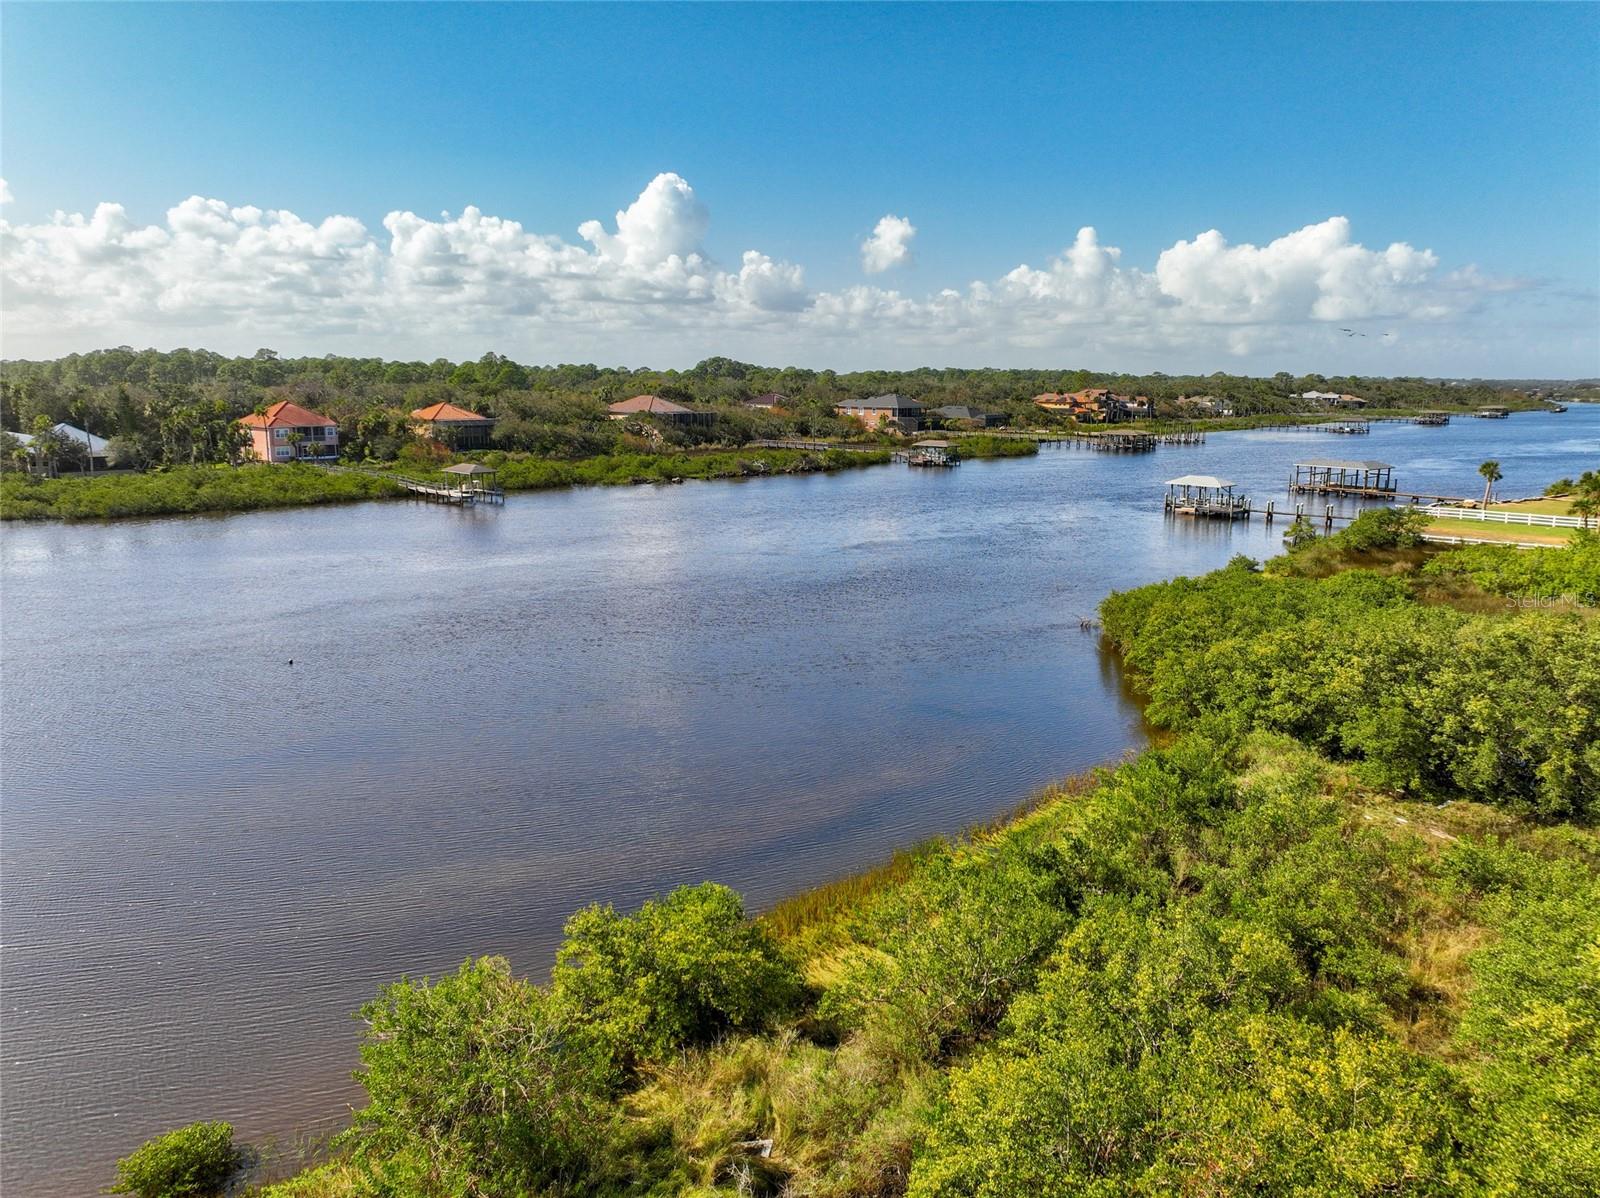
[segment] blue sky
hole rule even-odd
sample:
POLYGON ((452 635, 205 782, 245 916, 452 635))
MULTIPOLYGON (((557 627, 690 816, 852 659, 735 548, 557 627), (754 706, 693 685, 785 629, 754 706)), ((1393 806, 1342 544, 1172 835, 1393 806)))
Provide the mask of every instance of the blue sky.
POLYGON ((8 357, 92 348, 110 336, 152 344, 463 356, 495 348, 524 357, 672 364, 713 352, 843 367, 932 363, 1557 375, 1600 372, 1594 291, 1600 282, 1600 8, 1593 5, 1125 6, 7 5, 0 9, 0 169, 12 198, 3 209, 8 357), (638 202, 635 234, 605 250, 577 230, 638 202), (914 226, 868 272, 861 245, 889 214, 914 226), (168 218, 191 195, 221 201, 228 230, 168 218), (1164 252, 1211 230, 1227 241, 1158 275, 1164 252), (468 205, 558 249, 456 224, 468 205), (400 211, 440 224, 414 227, 402 255, 384 218, 400 211), (360 223, 300 236, 276 223, 285 211, 315 230, 337 215, 360 223), (1348 224, 1267 251, 1275 242, 1340 216, 1348 224), (82 214, 90 230, 62 233, 55 212, 82 214), (1097 249, 1061 259, 1087 225, 1097 249), (98 204, 121 210, 94 226, 98 204))

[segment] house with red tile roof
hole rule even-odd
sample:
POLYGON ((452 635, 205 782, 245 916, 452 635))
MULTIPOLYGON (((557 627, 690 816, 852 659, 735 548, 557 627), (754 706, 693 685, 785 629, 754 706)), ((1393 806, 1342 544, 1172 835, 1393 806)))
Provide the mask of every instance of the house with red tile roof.
POLYGON ((1106 388, 1091 388, 1073 393, 1045 393, 1034 397, 1034 403, 1043 409, 1067 415, 1080 422, 1095 423, 1113 423, 1151 414, 1153 405, 1147 397, 1119 395, 1106 388))
POLYGON ((281 401, 268 407, 261 413, 252 413, 237 422, 248 432, 255 459, 268 463, 281 464, 293 461, 328 462, 338 458, 338 431, 336 422, 329 417, 289 401, 281 401))
POLYGON ((466 450, 488 448, 495 421, 489 418, 447 402, 441 402, 411 411, 412 430, 419 436, 441 442, 453 448, 466 450))
POLYGON ((679 424, 711 424, 712 414, 708 411, 693 409, 653 395, 640 395, 608 405, 608 418, 615 420, 623 420, 636 417, 649 416, 665 422, 679 424))

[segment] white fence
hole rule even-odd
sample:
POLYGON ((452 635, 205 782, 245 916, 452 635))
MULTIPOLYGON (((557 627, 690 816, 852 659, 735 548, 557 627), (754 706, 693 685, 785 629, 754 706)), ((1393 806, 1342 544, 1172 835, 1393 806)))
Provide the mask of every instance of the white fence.
POLYGON ((1583 527, 1583 522, 1578 516, 1526 512, 1488 511, 1482 509, 1447 506, 1431 506, 1422 510, 1428 515, 1434 517, 1520 525, 1572 528, 1583 527))
POLYGON ((1421 536, 1423 540, 1431 544, 1442 544, 1463 546, 1476 545, 1495 545, 1519 548, 1549 548, 1553 546, 1540 542, 1509 541, 1497 538, 1445 535, 1425 531, 1421 536))

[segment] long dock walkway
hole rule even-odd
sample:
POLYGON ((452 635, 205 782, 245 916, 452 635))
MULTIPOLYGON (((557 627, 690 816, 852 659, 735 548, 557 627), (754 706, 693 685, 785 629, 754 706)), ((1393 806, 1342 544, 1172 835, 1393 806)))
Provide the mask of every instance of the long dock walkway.
POLYGON ((340 465, 325 466, 330 472, 361 474, 386 480, 402 487, 409 493, 430 502, 473 507, 477 503, 504 503, 504 490, 497 486, 475 485, 468 480, 454 485, 431 482, 379 470, 340 465))

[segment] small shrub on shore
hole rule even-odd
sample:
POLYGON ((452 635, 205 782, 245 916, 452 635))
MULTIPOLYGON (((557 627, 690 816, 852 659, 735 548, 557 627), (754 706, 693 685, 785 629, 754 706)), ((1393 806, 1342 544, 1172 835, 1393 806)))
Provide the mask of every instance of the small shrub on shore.
POLYGON ((725 1032, 756 1030, 794 1009, 801 994, 800 976, 761 924, 746 920, 740 896, 726 887, 709 883, 675 890, 663 899, 647 902, 634 916, 619 915, 611 906, 590 906, 569 919, 552 978, 552 997, 606 1046, 623 1069, 666 1057, 679 1048, 706 1044, 725 1032))
POLYGON ((117 1162, 117 1180, 109 1193, 132 1195, 136 1198, 211 1198, 222 1193, 243 1162, 243 1154, 234 1142, 234 1129, 228 1122, 198 1122, 157 1137, 117 1162))
POLYGON ((610 1075, 602 1049, 568 1021, 543 990, 513 976, 501 958, 481 958, 434 982, 404 980, 388 985, 360 1013, 368 1028, 357 1076, 370 1096, 345 1138, 354 1159, 368 1170, 380 1193, 454 1198, 519 1194, 581 1175, 606 1137, 610 1075))

